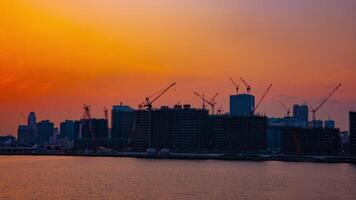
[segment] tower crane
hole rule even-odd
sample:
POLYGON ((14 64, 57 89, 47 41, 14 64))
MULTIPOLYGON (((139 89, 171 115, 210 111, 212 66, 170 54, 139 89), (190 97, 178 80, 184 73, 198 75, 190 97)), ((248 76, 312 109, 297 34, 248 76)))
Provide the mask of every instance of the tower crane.
POLYGON ((153 103, 169 90, 171 88, 175 85, 176 85, 176 82, 174 82, 166 88, 155 97, 154 97, 151 101, 149 97, 147 97, 146 96, 145 101, 147 101, 140 106, 141 108, 146 107, 147 107, 148 113, 148 139, 149 137, 148 143, 148 147, 150 147, 152 146, 152 142, 151 125, 151 119, 152 113, 151 113, 153 105, 153 103))
POLYGON ((240 78, 242 82, 243 82, 246 87, 246 91, 248 95, 249 93, 250 95, 251 87, 241 76, 240 78))
POLYGON ((329 94, 329 95, 325 97, 317 107, 313 108, 311 108, 313 122, 313 126, 316 119, 316 113, 330 98, 341 86, 343 84, 338 84, 329 94))
POLYGON ((224 110, 222 106, 221 106, 217 109, 217 113, 220 115, 223 114, 224 110))
POLYGON ((266 96, 270 90, 272 86, 272 84, 270 84, 263 94, 255 107, 252 112, 253 115, 255 112, 259 107, 266 96))
POLYGON ((215 113, 215 108, 216 102, 215 98, 220 94, 218 93, 217 93, 209 100, 205 98, 205 95, 200 95, 199 93, 195 92, 193 93, 200 98, 201 100, 202 98, 203 104, 203 109, 205 109, 205 103, 206 103, 211 106, 212 115, 213 114, 215 113))
POLYGON ((206 103, 210 105, 209 101, 205 98, 205 95, 200 95, 199 93, 195 92, 194 93, 195 95, 201 99, 203 103, 202 104, 203 109, 205 110, 206 106, 205 107, 206 103))
POLYGON ((109 120, 108 111, 106 107, 104 107, 104 114, 107 125, 108 131, 107 129, 107 134, 108 138, 111 138, 111 132, 109 128, 109 120))
POLYGON ((238 95, 239 86, 230 76, 229 78, 231 82, 232 82, 235 87, 236 95, 238 95))
POLYGON ((82 130, 84 123, 88 123, 88 129, 90 134, 91 134, 93 142, 94 148, 95 150, 96 148, 96 142, 95 133, 93 129, 92 120, 90 112, 90 106, 85 104, 83 106, 84 111, 82 121, 81 127, 82 126, 81 130, 82 130))
POLYGON ((217 92, 210 100, 210 104, 212 108, 212 114, 216 113, 215 112, 215 106, 217 102, 216 101, 216 97, 220 94, 217 92))
POLYGON ((287 116, 288 118, 290 115, 290 113, 291 109, 286 106, 284 106, 286 105, 281 102, 278 103, 285 109, 287 116))
POLYGON ((144 103, 143 107, 147 107, 148 110, 152 110, 152 106, 154 102, 158 99, 171 88, 175 85, 176 85, 176 82, 174 82, 157 95, 156 97, 151 100, 149 99, 151 98, 147 97, 145 99, 146 103, 144 103))

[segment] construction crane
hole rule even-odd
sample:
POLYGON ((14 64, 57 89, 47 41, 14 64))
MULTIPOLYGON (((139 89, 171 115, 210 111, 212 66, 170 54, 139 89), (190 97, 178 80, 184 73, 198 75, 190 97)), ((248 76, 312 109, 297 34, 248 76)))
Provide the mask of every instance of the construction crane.
POLYGON ((236 95, 238 95, 239 86, 230 76, 229 78, 231 82, 232 82, 235 87, 236 95))
POLYGON ((270 90, 272 86, 272 84, 270 84, 263 94, 255 107, 252 112, 253 115, 255 112, 259 107, 266 96, 270 90))
POLYGON ((246 87, 246 91, 248 95, 249 93, 250 95, 251 87, 241 76, 240 78, 242 82, 243 82, 246 87))
POLYGON ((202 98, 203 104, 203 109, 205 109, 205 103, 206 103, 211 106, 212 115, 213 114, 215 113, 216 97, 220 94, 218 93, 217 93, 209 100, 205 98, 205 95, 200 95, 199 93, 195 92, 193 93, 200 98, 201 100, 202 98))
POLYGON ((91 134, 93 142, 94 148, 95 151, 96 149, 96 142, 95 133, 93 129, 92 120, 90 112, 90 106, 85 104, 83 106, 84 111, 82 121, 81 127, 82 126, 81 130, 82 130, 84 123, 88 123, 88 129, 90 134, 91 134))
POLYGON ((107 125, 107 130, 108 128, 107 133, 108 138, 111 138, 111 132, 109 128, 109 120, 108 111, 106 107, 104 107, 104 114, 107 125))
POLYGON ((171 88, 175 85, 176 85, 176 82, 173 83, 169 86, 166 88, 161 92, 154 98, 151 101, 149 97, 147 97, 145 98, 146 102, 147 103, 144 103, 143 107, 147 107, 148 110, 152 110, 152 106, 154 102, 158 99, 171 88))
POLYGON ((311 108, 313 123, 313 127, 315 123, 314 123, 316 120, 316 113, 330 98, 341 86, 343 84, 339 84, 328 94, 330 95, 326 96, 316 108, 311 108))
POLYGON ((174 82, 162 91, 158 93, 158 95, 151 100, 149 99, 151 98, 147 97, 145 99, 146 102, 142 104, 144 105, 139 105, 140 109, 141 108, 147 107, 148 113, 148 128, 147 126, 148 132, 148 139, 149 137, 148 143, 148 147, 151 147, 152 145, 151 122, 152 115, 151 110, 152 112, 153 103, 169 90, 171 88, 175 85, 176 85, 176 82, 174 82))
POLYGON ((205 95, 200 95, 199 93, 195 92, 193 93, 202 100, 202 107, 205 111, 206 107, 205 105, 207 104, 205 103, 209 104, 209 102, 205 97, 205 95))
POLYGON ((211 101, 209 101, 212 108, 212 114, 216 113, 215 112, 215 106, 217 102, 216 101, 216 97, 220 94, 218 92, 209 100, 211 101))
POLYGON ((220 115, 223 114, 224 110, 222 106, 221 106, 217 109, 217 113, 220 115))
POLYGON ((286 116, 289 117, 290 115, 290 113, 291 109, 286 106, 284 106, 286 105, 281 102, 278 103, 284 108, 286 112, 286 116))
POLYGON ((302 150, 298 140, 294 132, 292 132, 294 143, 295 141, 296 147, 296 154, 297 156, 301 156, 302 154, 302 150))

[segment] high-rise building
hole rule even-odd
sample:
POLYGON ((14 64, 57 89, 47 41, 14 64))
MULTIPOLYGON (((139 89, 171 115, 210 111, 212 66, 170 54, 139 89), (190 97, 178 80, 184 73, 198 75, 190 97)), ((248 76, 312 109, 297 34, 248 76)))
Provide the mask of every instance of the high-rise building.
POLYGON ((31 145, 31 146, 35 144, 36 143, 36 139, 34 131, 34 129, 30 129, 28 126, 24 125, 20 125, 17 132, 18 134, 18 139, 19 143, 26 145, 31 145))
POLYGON ((219 151, 238 152, 256 152, 263 151, 267 149, 267 132, 268 122, 267 117, 257 116, 242 117, 220 116, 211 117, 211 123, 213 127, 212 129, 214 136, 215 149, 219 151))
POLYGON ((72 120, 65 120, 65 121, 60 123, 60 138, 66 139, 68 140, 72 140, 76 139, 76 129, 75 122, 72 120))
POLYGON ((309 115, 309 109, 307 105, 294 105, 293 108, 293 118, 298 121, 298 122, 303 128, 307 128, 308 127, 309 115))
POLYGON ((28 118, 28 124, 27 124, 29 128, 35 130, 36 128, 36 121, 37 123, 36 118, 36 116, 34 112, 30 112, 28 118))
POLYGON ((48 144, 53 136, 54 132, 54 124, 48 120, 43 120, 45 121, 41 121, 36 124, 36 140, 37 144, 41 145, 44 144, 48 144))
POLYGON ((255 106, 255 98, 253 95, 247 94, 240 94, 236 95, 231 95, 230 98, 230 116, 249 116, 253 114, 254 113, 252 113, 255 106))
POLYGON ((150 147, 151 143, 151 137, 150 118, 151 113, 149 111, 145 110, 137 110, 136 113, 136 117, 133 129, 133 146, 135 150, 143 151, 150 147))
POLYGON ((199 149, 206 149, 213 145, 213 138, 209 137, 208 133, 205 129, 206 123, 208 119, 208 110, 190 108, 190 105, 176 105, 172 108, 166 107, 153 111, 151 116, 152 124, 151 122, 152 148, 167 148, 179 151, 193 151, 199 149))
POLYGON ((36 116, 34 112, 30 112, 27 119, 27 125, 20 125, 18 128, 18 141, 23 144, 28 145, 32 145, 36 144, 37 140, 37 136, 36 121, 36 116))
POLYGON ((81 131, 81 138, 85 139, 89 139, 93 138, 92 134, 94 134, 95 138, 107 138, 108 136, 108 127, 107 120, 105 119, 91 119, 91 121, 85 120, 80 121, 81 131), (91 129, 90 131, 90 126, 91 125, 91 129), (88 123, 92 123, 90 124, 88 123))
POLYGON ((144 150, 147 148, 154 148, 158 149, 167 148, 177 151, 194 151, 200 149, 206 149, 213 145, 213 139, 205 129, 208 121, 208 110, 190 108, 190 105, 175 105, 172 109, 167 106, 163 106, 159 109, 151 110, 153 111, 141 110, 137 111, 136 120, 133 135, 133 140, 134 148, 138 150, 144 150))
POLYGON ((356 156, 356 112, 349 112, 349 146, 350 152, 352 156, 356 156))
POLYGON ((134 127, 135 119, 136 115, 135 110, 128 106, 122 104, 117 106, 113 106, 112 111, 112 121, 111 119, 112 125, 111 134, 111 138, 115 139, 119 139, 119 143, 123 146, 127 146, 129 142, 130 137, 132 136, 132 132, 134 127))

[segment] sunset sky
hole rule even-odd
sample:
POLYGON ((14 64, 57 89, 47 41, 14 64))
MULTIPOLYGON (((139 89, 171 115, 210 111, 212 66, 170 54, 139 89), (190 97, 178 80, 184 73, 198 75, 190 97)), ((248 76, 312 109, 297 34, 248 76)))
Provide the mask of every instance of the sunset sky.
POLYGON ((344 84, 316 116, 322 119, 333 118, 342 129, 348 129, 348 111, 356 108, 356 1, 346 0, 260 0, 150 0, 75 0, 2 0, 0 7, 0 135, 11 134, 16 135, 17 126, 26 122, 22 115, 27 116, 28 112, 35 111, 40 120, 49 119, 58 125, 59 121, 66 119, 79 119, 82 115, 82 107, 83 103, 91 105, 94 117, 104 117, 103 106, 110 107, 121 102, 136 107, 147 96, 159 91, 173 82, 177 82, 177 86, 156 102, 155 106, 189 103, 197 107, 201 107, 201 101, 193 94, 194 90, 211 96, 217 92, 221 92, 217 98, 218 106, 222 106, 228 111, 228 96, 234 92, 234 88, 228 78, 230 76, 237 80, 244 92, 239 76, 244 77, 252 87, 252 92, 258 99, 269 84, 274 84, 272 89, 258 111, 273 116, 283 116, 285 112, 278 102, 282 101, 287 105, 306 102, 311 106, 315 106, 339 83, 344 84))

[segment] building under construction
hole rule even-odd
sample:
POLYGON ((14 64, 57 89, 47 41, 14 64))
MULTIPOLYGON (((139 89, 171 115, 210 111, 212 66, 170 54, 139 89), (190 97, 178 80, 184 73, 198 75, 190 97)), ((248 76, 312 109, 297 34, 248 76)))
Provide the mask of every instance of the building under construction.
POLYGON ((259 152, 263 151, 267 149, 267 129, 268 123, 267 117, 261 116, 237 117, 233 117, 226 115, 220 116, 213 116, 210 118, 211 122, 210 125, 214 135, 214 143, 215 151, 232 152, 259 152))
POLYGON ((356 112, 349 112, 349 146, 350 152, 352 156, 356 156, 356 112))
POLYGON ((194 109, 190 107, 190 105, 176 105, 172 108, 163 106, 159 109, 137 111, 137 116, 135 125, 135 129, 133 137, 133 144, 136 150, 144 150, 148 148, 162 149, 165 148, 183 152, 194 151, 201 149, 205 149, 209 148, 209 144, 212 144, 212 138, 207 135, 206 127, 208 116, 208 111, 201 109, 194 109))
POLYGON ((282 132, 282 147, 281 152, 287 154, 317 155, 336 155, 340 150, 340 138, 339 133, 340 133, 339 129, 310 128, 284 128, 282 132))

